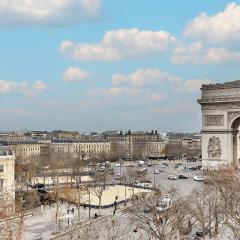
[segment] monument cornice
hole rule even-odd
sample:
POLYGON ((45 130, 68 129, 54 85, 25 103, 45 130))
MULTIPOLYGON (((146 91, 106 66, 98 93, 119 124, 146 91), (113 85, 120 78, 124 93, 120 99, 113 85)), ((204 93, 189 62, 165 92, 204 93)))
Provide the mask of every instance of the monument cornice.
POLYGON ((232 133, 236 131, 232 129, 226 129, 228 130, 224 129, 213 129, 209 130, 205 129, 203 129, 202 128, 201 133, 205 133, 214 134, 212 133, 217 134, 228 133, 232 133))
POLYGON ((201 91, 202 90, 212 90, 221 89, 225 89, 240 88, 240 80, 237 80, 235 81, 223 83, 210 84, 204 85, 206 84, 202 85, 201 91))
POLYGON ((236 97, 228 98, 230 97, 223 98, 225 97, 217 98, 211 97, 213 98, 202 98, 197 100, 199 104, 218 104, 225 103, 223 104, 230 103, 234 103, 239 102, 240 104, 240 97, 236 97))

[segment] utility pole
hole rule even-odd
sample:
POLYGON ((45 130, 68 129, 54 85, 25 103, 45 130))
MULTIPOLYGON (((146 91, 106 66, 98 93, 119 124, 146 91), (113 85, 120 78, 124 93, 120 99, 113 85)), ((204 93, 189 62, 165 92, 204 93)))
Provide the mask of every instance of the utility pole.
POLYGON ((119 158, 119 162, 120 174, 120 185, 121 183, 122 174, 121 167, 121 162, 122 162, 119 158))
POLYGON ((88 188, 89 200, 88 198, 89 202, 89 221, 91 218, 91 208, 90 195, 90 185, 88 188))
POLYGON ((154 173, 153 171, 154 177, 154 189, 155 187, 155 161, 153 164, 154 173))

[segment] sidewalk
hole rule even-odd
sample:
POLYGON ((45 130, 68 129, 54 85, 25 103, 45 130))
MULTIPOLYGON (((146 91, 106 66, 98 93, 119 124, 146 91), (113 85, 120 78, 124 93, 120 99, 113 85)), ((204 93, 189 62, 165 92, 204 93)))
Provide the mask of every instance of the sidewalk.
MULTIPOLYGON (((76 206, 72 205, 68 205, 67 203, 62 203, 64 204, 60 204, 59 211, 59 219, 58 224, 55 223, 56 203, 51 206, 45 205, 41 212, 41 208, 37 208, 32 211, 33 216, 26 219, 24 223, 24 240, 35 240, 37 236, 41 236, 42 240, 46 240, 51 238, 55 236, 56 231, 63 233, 73 228, 77 224, 85 222, 89 220, 89 209, 87 208, 80 207, 80 222, 78 216, 78 210, 76 206), (73 214, 71 210, 67 215, 68 206, 70 210, 75 209, 73 214), (67 225, 69 221, 69 226, 67 225)), ((113 207, 108 209, 101 209, 101 216, 112 215, 113 213, 113 207)), ((98 209, 91 209, 91 219, 94 219, 96 212, 98 216, 98 209)))

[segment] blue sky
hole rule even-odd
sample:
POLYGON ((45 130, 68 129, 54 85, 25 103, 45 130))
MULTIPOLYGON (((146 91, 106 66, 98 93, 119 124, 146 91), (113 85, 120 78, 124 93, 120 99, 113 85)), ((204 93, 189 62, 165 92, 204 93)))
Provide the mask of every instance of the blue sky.
POLYGON ((59 129, 78 130, 82 132, 94 130, 121 129, 146 130, 157 129, 162 132, 169 131, 197 131, 201 129, 200 107, 196 102, 201 84, 229 81, 239 79, 240 45, 240 2, 219 0, 183 1, 172 0, 166 1, 158 0, 51 0, 17 1, 1 0, 0 7, 0 103, 1 130, 40 129, 59 129))

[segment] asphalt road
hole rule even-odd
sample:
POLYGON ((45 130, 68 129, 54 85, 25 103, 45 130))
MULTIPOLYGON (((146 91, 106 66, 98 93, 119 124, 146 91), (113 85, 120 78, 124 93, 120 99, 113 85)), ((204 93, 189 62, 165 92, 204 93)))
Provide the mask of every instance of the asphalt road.
MULTIPOLYGON (((158 174, 154 174, 154 168, 153 166, 149 167, 145 167, 147 168, 147 173, 146 178, 152 181, 152 186, 154 186, 154 177, 155 179, 155 187, 165 188, 168 189, 173 187, 177 189, 180 195, 181 195, 185 196, 190 194, 193 189, 198 188, 202 186, 202 184, 203 183, 194 181, 193 176, 196 175, 200 175, 203 173, 199 170, 195 171, 187 171, 189 172, 184 171, 184 167, 191 167, 201 165, 201 162, 188 162, 184 161, 182 166, 175 168, 175 164, 174 162, 170 162, 168 166, 164 168, 161 167, 164 161, 160 161, 162 162, 157 162, 155 166, 155 169, 163 169, 163 171, 158 174), (173 175, 177 176, 179 175, 182 174, 188 177, 188 179, 183 179, 171 180, 167 179, 168 175, 173 175)), ((122 176, 127 172, 129 168, 138 169, 142 167, 131 167, 124 165, 125 166, 121 166, 121 170, 120 171, 120 167, 114 167, 114 173, 117 174, 121 173, 122 176)), ((118 180, 114 180, 114 176, 112 176, 111 179, 107 179, 109 183, 113 182, 117 183, 121 182, 118 180)))

